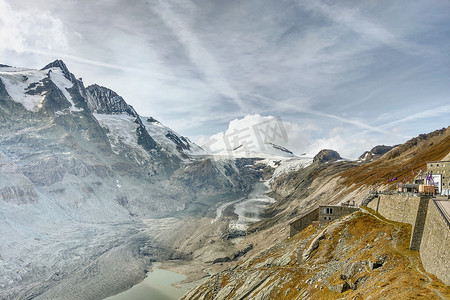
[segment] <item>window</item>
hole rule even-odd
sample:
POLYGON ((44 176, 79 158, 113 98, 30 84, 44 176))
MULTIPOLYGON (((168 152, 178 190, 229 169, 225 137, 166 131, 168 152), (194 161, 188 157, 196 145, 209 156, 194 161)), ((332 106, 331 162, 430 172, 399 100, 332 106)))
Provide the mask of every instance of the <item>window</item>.
POLYGON ((326 214, 333 214, 333 208, 323 208, 323 213, 326 214))
POLYGON ((435 165, 438 167, 439 167, 439 164, 435 165))

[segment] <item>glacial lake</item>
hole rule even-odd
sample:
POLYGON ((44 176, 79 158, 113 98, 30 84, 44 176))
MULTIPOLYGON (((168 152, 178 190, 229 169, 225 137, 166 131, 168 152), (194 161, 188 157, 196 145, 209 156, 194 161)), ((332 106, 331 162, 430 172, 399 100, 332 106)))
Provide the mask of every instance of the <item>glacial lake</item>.
POLYGON ((142 282, 119 294, 111 297, 106 298, 106 300, 173 300, 178 299, 186 293, 190 289, 176 287, 171 284, 176 283, 186 279, 186 276, 181 274, 158 268, 158 264, 153 266, 153 271, 149 273, 147 277, 142 282))

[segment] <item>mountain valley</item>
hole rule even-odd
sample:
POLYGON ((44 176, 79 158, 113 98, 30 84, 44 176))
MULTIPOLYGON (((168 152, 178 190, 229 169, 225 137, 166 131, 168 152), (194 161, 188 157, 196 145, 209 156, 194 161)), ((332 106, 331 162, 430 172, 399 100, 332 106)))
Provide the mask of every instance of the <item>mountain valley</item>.
POLYGON ((0 299, 102 299, 119 293, 142 281, 155 262, 163 262, 160 267, 187 275, 184 284, 196 286, 183 299, 329 299, 410 298, 437 299, 450 297, 450 287, 435 276, 426 272, 421 264, 419 252, 407 249, 412 226, 389 221, 370 209, 356 212, 322 227, 312 224, 296 235, 290 237, 289 227, 292 222, 322 205, 360 205, 372 191, 395 192, 394 184, 385 181, 389 176, 410 177, 411 170, 426 169, 426 162, 447 159, 450 152, 450 127, 417 137, 394 147, 378 146, 366 152, 357 160, 344 159, 335 151, 326 148, 315 155, 295 156, 290 150, 273 143, 265 143, 266 153, 241 151, 240 145, 231 151, 214 155, 149 116, 143 117, 113 90, 95 84, 87 87, 69 71, 65 63, 58 59, 38 71, 0 65, 0 299))

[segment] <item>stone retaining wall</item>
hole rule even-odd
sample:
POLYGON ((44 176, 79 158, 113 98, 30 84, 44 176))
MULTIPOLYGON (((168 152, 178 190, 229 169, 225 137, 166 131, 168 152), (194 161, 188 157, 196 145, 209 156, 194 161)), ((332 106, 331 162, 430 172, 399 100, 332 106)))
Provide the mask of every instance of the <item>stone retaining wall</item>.
POLYGON ((428 210, 425 224, 423 232, 423 236, 420 248, 420 256, 424 267, 426 271, 434 274, 446 284, 450 286, 450 229, 442 216, 438 210, 435 201, 431 201, 428 206, 428 210))
POLYGON ((405 195, 401 194, 387 195, 382 194, 375 198, 366 206, 380 213, 384 217, 390 220, 398 222, 411 224, 414 227, 419 206, 420 200, 420 196, 416 195, 405 195))
POLYGON ((304 215, 298 219, 290 223, 290 237, 291 237, 300 232, 310 225, 311 225, 313 221, 317 221, 319 217, 319 208, 317 208, 304 215))
POLYGON ((435 201, 426 195, 394 194, 396 195, 381 195, 368 203, 367 207, 371 208, 379 213, 387 219, 412 225, 412 231, 410 243, 410 250, 419 250, 422 263, 426 271, 435 275, 446 284, 450 286, 450 229, 443 216, 439 211, 435 201))

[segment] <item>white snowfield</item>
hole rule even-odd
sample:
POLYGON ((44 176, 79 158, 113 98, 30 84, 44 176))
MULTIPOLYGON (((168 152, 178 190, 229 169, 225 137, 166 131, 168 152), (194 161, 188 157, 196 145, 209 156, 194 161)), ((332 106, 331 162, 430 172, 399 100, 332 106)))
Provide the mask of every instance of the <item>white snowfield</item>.
POLYGON ((269 181, 269 185, 274 180, 281 175, 286 174, 291 172, 295 172, 312 164, 313 160, 313 156, 305 155, 305 156, 289 158, 279 158, 278 160, 273 158, 271 159, 266 159, 262 162, 275 168, 275 170, 270 180, 269 181))
POLYGON ((4 85, 8 93, 14 101, 23 105, 29 111, 37 112, 41 108, 46 95, 45 93, 35 95, 31 95, 26 92, 31 92, 40 86, 43 86, 43 80, 49 76, 52 81, 61 91, 66 98, 71 104, 71 111, 80 111, 81 109, 76 108, 73 102, 70 93, 66 90, 74 85, 64 76, 60 68, 52 68, 44 70, 38 70, 10 67, 0 67, 0 78, 4 85))
POLYGON ((192 156, 201 155, 207 155, 206 151, 191 141, 187 138, 183 137, 169 128, 157 121, 149 121, 150 118, 142 116, 141 119, 148 132, 153 139, 163 148, 170 153, 178 153, 175 143, 167 137, 167 134, 173 134, 179 138, 184 145, 188 144, 190 148, 189 150, 185 149, 181 151, 187 155, 194 155, 192 156), (187 140, 183 142, 183 138, 187 140))
POLYGON ((16 102, 20 103, 28 110, 35 112, 40 109, 45 98, 45 94, 41 95, 32 95, 25 93, 30 90, 29 88, 30 84, 36 83, 39 85, 43 85, 42 81, 46 76, 47 71, 42 71, 19 68, 9 67, 2 67, 0 70, 0 78, 5 86, 8 93, 12 98, 16 102))
POLYGON ((134 151, 138 151, 141 156, 148 158, 148 154, 143 147, 138 144, 138 137, 136 133, 136 129, 138 128, 138 124, 134 122, 136 118, 126 113, 121 114, 116 114, 112 115, 108 114, 93 114, 98 121, 102 127, 106 128, 108 131, 107 135, 111 143, 112 149, 115 153, 119 153, 122 146, 126 146, 134 151))

